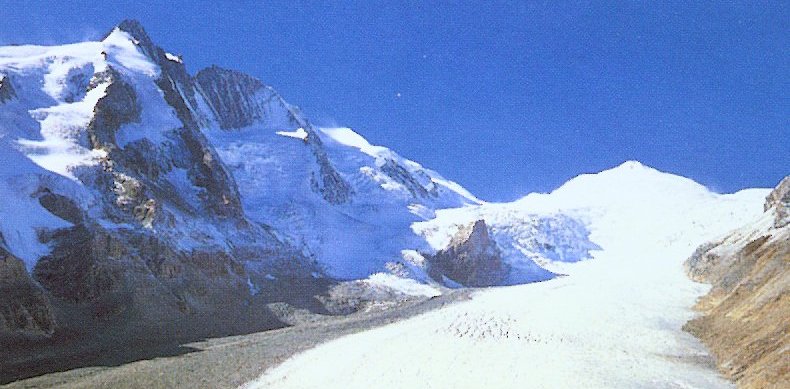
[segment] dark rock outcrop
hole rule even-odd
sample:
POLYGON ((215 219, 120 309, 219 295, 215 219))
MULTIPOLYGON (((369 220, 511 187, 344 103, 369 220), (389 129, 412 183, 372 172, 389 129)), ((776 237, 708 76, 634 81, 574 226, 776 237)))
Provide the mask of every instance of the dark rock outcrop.
POLYGON ((39 203, 48 211, 54 215, 64 220, 74 224, 78 224, 83 223, 85 217, 84 212, 75 202, 75 201, 66 196, 54 192, 50 189, 46 187, 41 187, 37 194, 39 203))
POLYGON ((16 96, 16 93, 11 82, 10 78, 3 74, 0 74, 0 104, 4 103, 12 99, 16 96))
POLYGON ((198 72, 194 79, 222 129, 236 129, 245 127, 259 121, 277 126, 291 127, 300 125, 298 116, 293 107, 289 106, 272 88, 265 85, 259 80, 244 73, 215 66, 211 66, 198 72))
POLYGON ((451 240, 447 247, 432 255, 426 257, 430 263, 429 274, 436 280, 441 282, 441 277, 444 276, 465 286, 474 287, 481 287, 498 285, 502 282, 508 273, 509 269, 508 265, 503 261, 501 251, 489 234, 487 226, 484 220, 479 220, 461 228, 451 240))
POLYGON ((409 173, 406 169, 393 160, 387 159, 381 167, 381 171, 386 174, 394 180, 402 185, 410 192, 412 196, 425 198, 432 197, 436 197, 437 194, 434 186, 431 192, 418 182, 413 175, 409 173))
POLYGON ((9 253, 6 249, 0 234, 0 338, 15 335, 40 336, 48 336, 52 334, 55 328, 55 321, 51 307, 41 288, 31 279, 23 262, 9 253))
POLYGON ((167 101, 176 111, 179 117, 187 127, 195 127, 207 119, 198 115, 196 92, 192 78, 187 71, 184 62, 171 60, 165 50, 155 44, 143 27, 137 20, 123 20, 116 28, 130 35, 140 49, 146 56, 159 66, 161 73, 156 82, 164 94, 167 101))
POLYGON ((87 129, 88 134, 92 148, 109 151, 117 147, 115 135, 122 125, 139 120, 140 110, 137 101, 137 97, 133 87, 123 80, 120 74, 110 66, 107 71, 95 74, 90 84, 94 86, 100 83, 108 83, 105 95, 99 99, 94 109, 94 115, 87 129))
MULTIPOLYGON (((691 279, 712 284, 712 290, 698 302, 697 307, 703 315, 688 322, 683 328, 701 339, 716 357, 719 369, 741 388, 785 388, 790 386, 790 366, 787 361, 787 350, 790 345, 790 323, 787 316, 790 311, 790 224, 777 223, 767 229, 758 225, 748 226, 734 232, 723 240, 701 246, 685 264, 691 279)), ((787 178, 768 196, 765 206, 766 212, 776 212, 778 222, 782 207, 787 208, 787 178)))
POLYGON ((779 228, 786 226, 790 223, 790 176, 784 178, 776 188, 768 195, 764 206, 764 210, 774 209, 776 213, 774 227, 779 228))

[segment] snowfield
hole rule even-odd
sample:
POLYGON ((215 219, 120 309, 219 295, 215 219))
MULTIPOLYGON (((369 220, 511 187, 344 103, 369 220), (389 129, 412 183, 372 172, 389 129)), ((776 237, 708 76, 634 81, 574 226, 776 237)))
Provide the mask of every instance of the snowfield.
POLYGON ((716 195, 690 180, 651 169, 636 162, 628 162, 617 168, 597 174, 577 177, 549 195, 531 195, 513 203, 440 211, 431 223, 450 224, 489 215, 511 215, 562 212, 582 218, 590 229, 590 240, 600 247, 589 260, 561 264, 568 276, 537 283, 480 290, 471 300, 396 323, 332 341, 293 357, 244 387, 248 388, 308 388, 319 387, 358 388, 383 387, 432 388, 724 388, 732 385, 719 376, 701 343, 680 328, 693 314, 691 306, 708 288, 687 279, 681 264, 699 244, 720 236, 759 215, 767 190, 749 190, 730 195, 716 195), (512 212, 491 212, 491 208, 509 207, 512 212))

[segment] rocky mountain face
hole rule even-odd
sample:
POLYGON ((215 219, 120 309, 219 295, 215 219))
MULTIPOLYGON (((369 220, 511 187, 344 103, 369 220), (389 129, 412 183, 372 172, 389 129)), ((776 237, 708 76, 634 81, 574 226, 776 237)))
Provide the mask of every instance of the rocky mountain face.
POLYGON ((226 130, 241 129, 258 123, 270 128, 285 129, 301 128, 305 132, 304 143, 309 146, 319 169, 310 176, 312 188, 321 194, 326 201, 332 204, 341 204, 350 201, 352 190, 328 159, 320 138, 313 127, 299 114, 296 108, 289 105, 270 87, 266 86, 260 81, 248 75, 238 72, 213 66, 199 72, 195 78, 200 91, 203 95, 221 129, 226 130))
POLYGON ((3 103, 15 97, 15 93, 12 85, 9 80, 4 74, 0 74, 0 103, 3 103))
POLYGON ((0 335, 7 337, 81 333, 103 328, 111 333, 156 334, 184 327, 184 323, 202 323, 204 336, 219 328, 221 332, 244 330, 242 325, 223 328, 217 317, 249 315, 252 329, 278 325, 264 305, 279 300, 314 308, 321 306, 312 296, 321 292, 324 282, 315 278, 323 271, 298 248, 280 239, 267 224, 250 220, 243 209, 237 184, 200 127, 214 118, 198 106, 205 100, 182 63, 154 44, 139 24, 128 20, 112 30, 101 42, 89 42, 61 47, 12 47, 0 54, 3 78, 0 84, 0 108, 4 170, 0 174, 0 188, 9 204, 2 211, 4 219, 0 284, 3 292, 0 314, 0 335), (306 285, 291 291, 292 285, 306 285))
MULTIPOLYGON (((137 21, 123 21, 100 41, 58 46, 14 46, 0 49, 0 194, 5 200, 0 207, 1 252, 0 299, 0 340, 75 339, 83 335, 132 338, 143 336, 193 337, 277 327, 279 323, 266 306, 276 301, 321 312, 334 303, 328 291, 338 280, 358 279, 397 268, 400 276, 424 280, 426 267, 403 258, 404 249, 423 250, 429 246, 409 228, 411 223, 432 217, 434 209, 480 203, 461 187, 383 147, 373 146, 349 129, 318 129, 275 91, 249 75, 213 66, 190 76, 181 58, 157 46, 137 21)), ((389 295, 384 284, 375 285, 378 294, 389 295)))
POLYGON ((0 332, 6 333, 19 332, 35 335, 51 335, 55 327, 54 317, 48 300, 43 291, 30 277, 22 261, 12 255, 3 246, 1 234, 0 237, 0 332))
POLYGON ((785 177, 775 189, 767 196, 764 208, 766 212, 772 210, 775 214, 774 228, 781 228, 790 224, 790 177, 785 177))
POLYGON ((484 220, 478 220, 473 223, 463 227, 454 235, 447 247, 428 257, 431 276, 441 281, 444 276, 455 282, 467 286, 479 287, 498 285, 503 281, 509 270, 507 264, 503 261, 501 251, 489 234, 488 229, 484 220))
POLYGON ((790 344, 790 324, 787 316, 790 311, 790 226, 787 222, 787 210, 790 205, 790 177, 786 177, 766 198, 765 213, 760 219, 732 233, 723 239, 703 245, 686 263, 688 272, 694 280, 712 284, 712 289, 697 305, 703 315, 687 323, 685 329, 700 338, 714 353, 721 371, 743 388, 784 388, 790 386, 790 374, 788 370, 787 349, 790 344))

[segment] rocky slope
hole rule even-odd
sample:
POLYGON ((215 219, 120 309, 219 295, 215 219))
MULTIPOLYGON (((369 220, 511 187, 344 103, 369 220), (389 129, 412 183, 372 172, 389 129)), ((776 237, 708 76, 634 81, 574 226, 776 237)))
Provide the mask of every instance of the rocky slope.
POLYGON ((50 335, 54 330, 55 324, 51 307, 43 291, 30 277, 24 266, 23 262, 9 253, 3 246, 2 235, 0 235, 0 332, 8 333, 13 332, 23 332, 38 335, 50 335))
POLYGON ((383 147, 373 146, 348 128, 318 129, 275 91, 250 75, 213 66, 190 76, 181 58, 158 47, 137 21, 123 21, 99 41, 56 46, 12 46, 0 48, 0 192, 0 233, 3 264, 0 268, 0 289, 9 291, 0 300, 0 341, 69 341, 83 336, 116 338, 197 336, 264 329, 281 325, 265 305, 278 301, 321 312, 336 305, 332 296, 351 300, 367 296, 427 295, 418 282, 431 282, 417 252, 432 252, 431 246, 410 228, 412 223, 432 218, 436 209, 481 203, 458 185, 383 147), (339 281, 364 279, 362 283, 332 289, 339 281))
POLYGON ((788 210, 790 206, 790 177, 786 177, 766 199, 765 213, 760 219, 734 232, 723 239, 701 246, 686 264, 690 276, 695 280, 712 284, 712 289, 697 305, 703 315, 687 323, 685 329, 702 339, 715 355, 721 371, 743 388, 785 388, 790 386, 790 364, 788 360, 788 347, 790 343, 790 323, 787 316, 790 311, 790 226, 788 222, 788 210))
POLYGON ((486 224, 484 220, 478 220, 460 229, 453 237, 447 247, 428 257, 431 268, 430 274, 441 281, 443 277, 449 278, 453 282, 468 286, 477 287, 497 285, 501 284, 509 270, 502 258, 502 253, 494 241, 490 238, 486 224))
POLYGON ((298 250, 276 237, 265 224, 252 222, 243 211, 237 185, 198 125, 206 120, 197 107, 194 83, 182 63, 173 60, 160 48, 154 45, 137 22, 127 21, 115 28, 101 41, 54 47, 22 46, 1 49, 2 97, 0 108, 0 147, 3 157, 0 190, 5 198, 0 225, 6 264, 1 271, 0 287, 14 289, 29 305, 39 301, 40 311, 18 307, 3 311, 3 321, 12 323, 1 335, 32 334, 49 335, 124 324, 126 333, 146 333, 151 329, 179 328, 180 322, 249 310, 251 279, 262 277, 250 271, 250 263, 265 264, 269 272, 287 278, 313 280, 312 273, 321 270, 298 250), (23 260, 33 279, 24 280, 15 257, 23 260), (51 304, 54 320, 44 320, 44 309, 51 304))

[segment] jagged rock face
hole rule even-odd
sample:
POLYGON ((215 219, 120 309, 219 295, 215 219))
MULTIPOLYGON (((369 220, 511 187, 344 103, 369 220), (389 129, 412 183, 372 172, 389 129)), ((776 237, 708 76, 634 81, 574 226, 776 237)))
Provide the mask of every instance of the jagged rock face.
POLYGON ((422 185, 404 168, 391 159, 387 159, 381 167, 382 171, 394 180, 404 186, 410 192, 412 196, 425 198, 432 197, 436 197, 437 194, 435 190, 435 186, 431 188, 431 192, 422 185))
MULTIPOLYGON (((72 228, 58 230, 43 239, 53 245, 52 253, 42 258, 33 269, 33 276, 45 289, 59 306, 66 310, 78 307, 87 311, 79 319, 85 322, 134 323, 142 328, 161 327, 166 328, 168 323, 189 321, 191 317, 205 317, 233 315, 245 310, 255 301, 259 304, 282 301, 298 304, 308 304, 309 300, 301 292, 318 294, 318 288, 305 286, 303 290, 277 294, 270 290, 266 295, 256 296, 251 291, 251 285, 260 285, 275 289, 264 275, 248 271, 244 263, 235 252, 213 251, 207 249, 188 251, 179 250, 151 233, 137 230, 107 230, 95 225, 89 226, 79 225, 72 228)), ((268 262, 259 264, 270 276, 303 283, 317 269, 299 261, 298 253, 284 248, 271 253, 268 262), (287 266, 284 259, 291 260, 287 266), (278 258, 289 255, 293 258, 278 258)))
MULTIPOLYGON (((127 20, 111 31, 103 42, 85 42, 80 50, 96 53, 77 60, 74 67, 55 70, 59 91, 40 87, 51 73, 48 63, 67 63, 72 54, 55 49, 51 62, 23 62, 28 68, 7 67, 14 77, 27 77, 15 91, 5 74, 0 81, 0 99, 20 93, 20 103, 2 106, 11 118, 31 128, 18 129, 17 122, 0 123, 0 139, 9 132, 7 140, 21 135, 33 138, 43 137, 45 119, 55 111, 78 115, 81 119, 51 128, 68 135, 59 140, 93 158, 63 170, 72 176, 65 178, 22 151, 13 155, 31 167, 17 174, 11 169, 0 171, 0 190, 8 190, 9 183, 19 186, 17 202, 32 200, 42 224, 31 226, 44 250, 23 262, 13 256, 14 251, 3 245, 0 273, 0 331, 49 334, 60 329, 82 333, 85 322, 99 328, 130 326, 167 328, 165 324, 179 322, 208 327, 240 312, 259 311, 262 328, 271 324, 264 304, 285 301, 303 305, 320 304, 312 296, 319 293, 326 282, 315 278, 323 272, 298 249, 282 241, 267 225, 250 221, 243 210, 237 185, 201 128, 210 118, 199 107, 202 98, 182 62, 155 45, 137 22, 127 20), (284 294, 289 280, 304 287, 284 294), (267 275, 284 281, 272 282, 267 275), (32 279, 24 267, 32 268, 32 279)), ((0 144, 17 153, 16 145, 0 144)))
MULTIPOLYGON (((174 131, 172 142, 168 142, 167 148, 157 148, 144 140, 124 146, 123 154, 118 159, 129 160, 129 165, 137 168, 138 172, 151 174, 154 181, 158 178, 159 173, 168 173, 174 167, 188 170, 188 176, 194 185, 206 189, 200 194, 206 209, 218 217, 242 219, 243 213, 236 184, 199 128, 199 124, 206 121, 197 106, 194 82, 187 72, 184 63, 169 59, 165 51, 154 44, 138 22, 134 21, 123 21, 117 28, 126 32, 136 40, 139 48, 155 63, 160 67, 161 73, 155 82, 161 91, 167 104, 171 106, 184 127, 174 131), (145 160, 151 157, 160 163, 155 165, 147 164, 145 160)), ((130 116, 122 109, 112 109, 106 110, 114 117, 122 119, 130 116)), ((114 93, 113 100, 125 99, 125 93, 114 93)), ((108 90, 107 97, 113 92, 108 90)))
POLYGON ((503 260, 499 249, 491 238, 484 220, 479 220, 469 225, 461 228, 445 249, 439 251, 434 255, 428 257, 430 265, 430 273, 434 279, 441 280, 442 275, 465 286, 478 287, 498 285, 508 273, 508 267, 503 260))
POLYGON ((51 335, 55 328, 55 322, 51 307, 41 288, 32 281, 22 261, 10 254, 3 246, 1 234, 0 236, 0 337, 17 334, 34 335, 51 335))
MULTIPOLYGON (((790 334, 786 315, 790 310, 790 225, 780 223, 770 224, 759 221, 753 225, 746 226, 721 240, 701 246, 685 264, 691 279, 712 284, 712 290, 698 302, 697 308, 703 312, 702 316, 688 322, 684 328, 701 339, 715 355, 720 370, 742 388, 785 388, 790 386, 790 377, 787 370, 787 349, 790 344, 790 334)), ((782 207, 786 204, 788 179, 785 179, 768 197, 765 208, 767 212, 776 207, 782 207)), ((768 213, 763 217, 770 221, 772 215, 768 213)))
POLYGON ((139 120, 140 109, 137 103, 137 97, 133 87, 124 81, 119 73, 111 67, 105 72, 95 74, 90 84, 108 83, 105 96, 99 99, 94 109, 94 115, 87 130, 92 148, 110 150, 117 148, 115 135, 122 125, 139 120))
POLYGON ((291 107, 272 89, 264 85, 261 81, 243 73, 213 66, 199 71, 195 78, 200 91, 208 103, 222 129, 236 129, 245 127, 257 122, 264 122, 272 128, 290 128, 300 125, 300 121, 291 107))
POLYGON ((300 115, 297 108, 286 103, 280 95, 257 79, 243 73, 213 66, 199 72, 195 78, 198 88, 211 110, 220 128, 227 130, 239 129, 255 124, 261 126, 263 130, 291 130, 299 128, 306 132, 305 146, 309 148, 315 158, 318 169, 310 173, 310 179, 313 191, 320 193, 325 200, 331 204, 341 204, 349 202, 353 193, 350 186, 337 171, 328 158, 320 138, 310 123, 300 115))
POLYGON ((47 210, 54 215, 64 220, 74 224, 80 224, 84 222, 85 218, 83 210, 71 199, 65 196, 55 193, 50 189, 46 187, 41 187, 39 191, 35 195, 38 199, 39 203, 47 210))
POLYGON ((243 265, 226 253, 218 252, 197 251, 190 253, 179 251, 152 235, 130 230, 107 231, 95 226, 91 227, 80 225, 73 228, 56 231, 48 240, 53 244, 53 252, 39 261, 33 271, 34 277, 55 297, 74 303, 97 303, 106 309, 112 305, 111 312, 118 313, 128 309, 140 310, 150 314, 146 304, 157 306, 170 301, 173 311, 189 312, 211 297, 206 294, 227 293, 243 295, 246 290, 245 282, 247 275, 243 265), (124 301, 122 297, 146 292, 157 301, 124 301), (208 289, 211 284, 223 285, 221 289, 208 289), (192 288, 206 289, 198 294, 192 288))
POLYGON ((767 197, 764 207, 764 210, 775 209, 776 214, 774 227, 780 228, 790 224, 790 176, 786 176, 780 183, 767 197))
MULTIPOLYGON (((353 194, 351 187, 348 184, 330 163, 324 151, 320 149, 320 142, 317 147, 315 141, 311 145, 319 165, 318 175, 314 173, 311 177, 311 183, 314 191, 319 192, 325 200, 331 204, 341 204, 349 202, 353 194)), ((317 139, 316 135, 313 139, 317 139)))
POLYGON ((10 100, 16 96, 13 86, 12 86, 10 78, 5 75, 0 74, 0 104, 4 103, 10 100))
POLYGON ((146 56, 159 66, 161 71, 160 78, 156 81, 169 104, 174 107, 180 119, 190 128, 205 122, 206 118, 201 116, 198 107, 195 87, 184 63, 179 60, 174 60, 160 47, 156 45, 138 21, 134 20, 124 20, 116 28, 127 33, 135 40, 136 44, 146 56))

